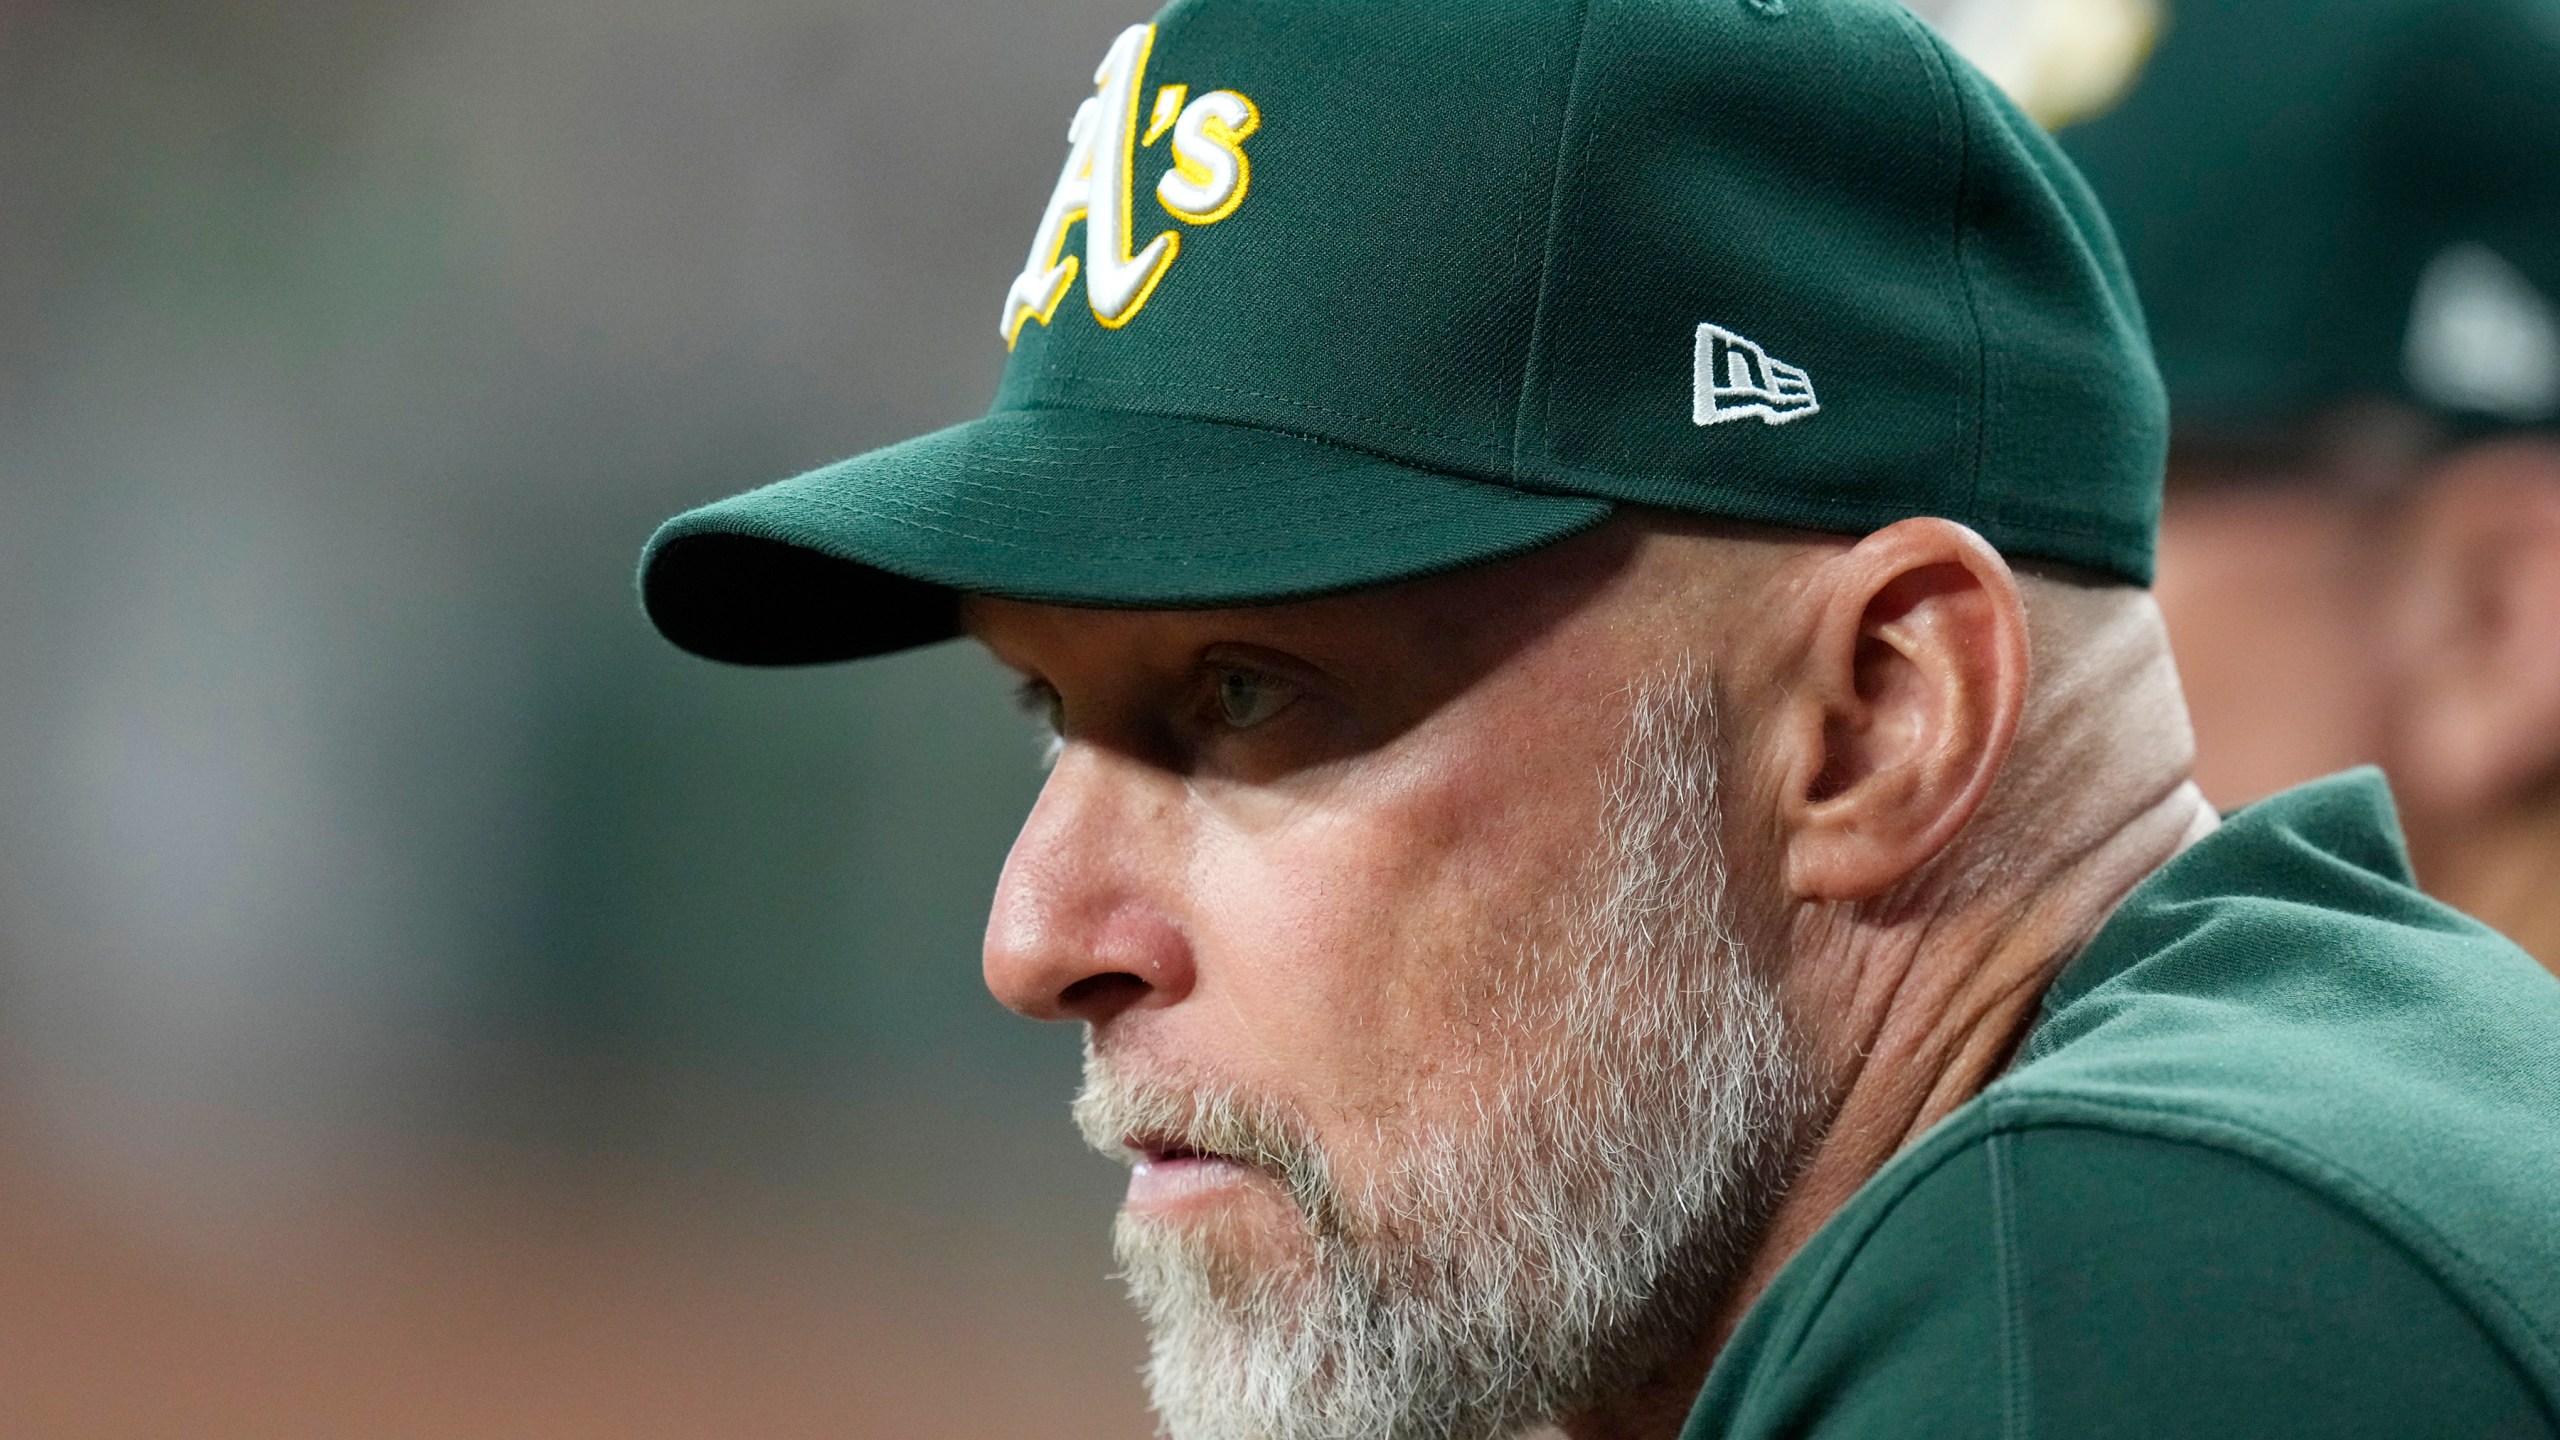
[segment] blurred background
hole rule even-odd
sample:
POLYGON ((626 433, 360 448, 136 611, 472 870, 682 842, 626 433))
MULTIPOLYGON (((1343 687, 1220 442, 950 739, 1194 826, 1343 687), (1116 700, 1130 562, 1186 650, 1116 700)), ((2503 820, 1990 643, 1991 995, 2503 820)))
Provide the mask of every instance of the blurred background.
POLYGON ((1001 365, 996 306, 1053 176, 1090 59, 1146 8, 1079 0, 965 6, 909 0, 412 0, 0 0, 0 1432, 14 1437, 1143 1436, 1139 1332, 1106 1272, 1117 1169, 1081 1151, 1066 1122, 1076 1037, 1006 1016, 979 989, 976 937, 1004 848, 1037 787, 1036 747, 986 660, 955 646, 856 668, 755 674, 687 659, 648 632, 629 584, 640 541, 678 508, 976 413, 1001 365))
MULTIPOLYGON (((989 662, 962 645, 811 672, 729 670, 681 656, 640 619, 630 577, 641 541, 680 508, 978 413, 1002 363, 995 323, 1096 56, 1149 6, 1083 0, 615 0, 0 0, 0 1438, 1143 1437, 1139 1329, 1107 1273, 1118 1169, 1081 1151, 1066 1120, 1077 1037, 1005 1015, 978 984, 978 931, 1006 845, 1038 786, 1037 745, 989 662)), ((2549 0, 2294 6, 2218 0, 1919 0, 2075 156, 2126 235, 2179 415, 2160 586, 2221 804, 2367 759, 2391 772, 2428 885, 2560 962, 2560 232, 2560 12, 2549 0)))

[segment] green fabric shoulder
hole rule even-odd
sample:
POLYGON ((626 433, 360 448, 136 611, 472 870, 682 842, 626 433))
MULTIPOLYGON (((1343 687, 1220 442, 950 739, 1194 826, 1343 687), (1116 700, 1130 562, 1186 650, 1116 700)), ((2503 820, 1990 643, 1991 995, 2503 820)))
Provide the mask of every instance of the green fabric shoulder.
POLYGON ((2380 779, 2366 773, 2319 783, 2251 808, 2144 885, 2054 987, 2017 1068, 1878 1174, 1782 1273, 1718 1362, 1686 1435, 2560 1436, 2560 986, 2509 944, 2412 890, 2380 779))
POLYGON ((2534 1383, 2427 1265, 2350 1209, 2256 1161, 2224 1149, 2086 1125, 2001 1115, 1995 1105, 1945 1141, 1870 1228, 1825 1256, 1814 1291, 1752 1317, 1761 1332, 1736 1339, 1758 1359, 1746 1384, 1714 1386, 1686 1434, 1699 1437, 2128 1437, 2357 1437, 2460 1440, 2558 1435, 2534 1383))

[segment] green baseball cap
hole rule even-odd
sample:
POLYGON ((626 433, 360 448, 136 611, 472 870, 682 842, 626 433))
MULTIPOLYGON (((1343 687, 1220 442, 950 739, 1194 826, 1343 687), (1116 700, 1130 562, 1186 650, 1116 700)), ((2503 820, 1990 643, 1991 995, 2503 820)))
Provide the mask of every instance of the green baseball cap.
POLYGON ((2094 201, 2049 139, 1898 4, 1872 0, 1181 0, 1112 40, 1063 138, 1064 162, 1016 276, 989 284, 989 342, 1011 352, 988 415, 678 516, 648 542, 640 582, 647 613, 675 643, 713 658, 768 665, 852 658, 951 636, 964 592, 1087 606, 1174 608, 1273 602, 1443 572, 1556 542, 1632 503, 1820 532, 1860 533, 1917 514, 1961 520, 2004 550, 2148 582, 2165 438, 2164 403, 2120 256, 2094 201))
POLYGON ((2171 0, 2165 34, 2121 105, 2060 135, 2114 219, 2141 292, 2181 437, 2238 439, 2297 426, 2352 401, 2389 401, 2433 415, 2456 433, 2560 420, 2560 37, 2560 0, 2171 0))

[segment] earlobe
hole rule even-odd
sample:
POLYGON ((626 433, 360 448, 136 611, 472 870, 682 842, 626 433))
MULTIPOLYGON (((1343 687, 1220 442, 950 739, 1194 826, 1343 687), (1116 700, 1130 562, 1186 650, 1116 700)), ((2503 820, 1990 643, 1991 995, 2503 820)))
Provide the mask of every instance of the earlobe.
POLYGON ((2023 603, 2009 567, 1979 535, 1949 520, 1919 517, 1879 530, 1830 560, 1814 583, 1828 587, 1800 662, 1792 787, 1784 802, 1788 887, 1802 899, 1854 902, 1883 895, 1919 870, 1948 845, 1977 810, 2008 755, 2025 704, 2030 656, 2023 603))

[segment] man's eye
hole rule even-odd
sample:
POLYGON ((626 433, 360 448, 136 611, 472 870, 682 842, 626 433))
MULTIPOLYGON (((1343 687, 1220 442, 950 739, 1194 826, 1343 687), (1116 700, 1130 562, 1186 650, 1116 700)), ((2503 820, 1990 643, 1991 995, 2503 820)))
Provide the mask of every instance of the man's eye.
POLYGON ((1025 680, 1015 688, 1014 699, 1017 708, 1040 724, 1052 740, 1062 735, 1064 726, 1063 701, 1054 688, 1039 680, 1025 680))
POLYGON ((1297 687, 1263 672, 1234 668, 1223 668, 1216 672, 1216 695, 1221 720, 1231 728, 1246 729, 1264 723, 1285 709, 1297 696, 1297 687))

